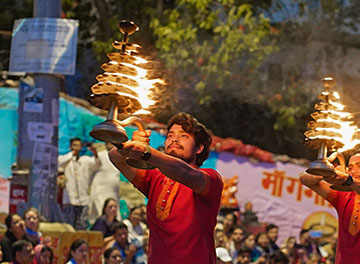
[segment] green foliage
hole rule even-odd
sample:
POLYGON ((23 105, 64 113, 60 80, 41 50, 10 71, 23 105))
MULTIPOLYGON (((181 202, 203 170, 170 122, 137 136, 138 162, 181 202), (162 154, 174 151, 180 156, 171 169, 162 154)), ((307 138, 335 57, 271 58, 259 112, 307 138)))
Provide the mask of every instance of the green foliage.
MULTIPOLYGON (((178 74, 185 84, 179 86, 194 89, 196 100, 192 102, 196 105, 209 104, 211 100, 216 100, 214 96, 216 91, 220 89, 226 92, 231 92, 232 86, 228 86, 231 76, 238 73, 242 67, 252 67, 257 68, 267 56, 276 50, 271 34, 269 21, 262 15, 254 15, 252 6, 248 4, 237 4, 233 1, 226 1, 222 0, 212 1, 181 0, 176 2, 176 8, 166 9, 162 18, 152 17, 150 26, 156 37, 156 46, 159 50, 159 56, 164 62, 168 69, 172 70, 178 74)), ((195 95, 191 92, 191 96, 195 95)))

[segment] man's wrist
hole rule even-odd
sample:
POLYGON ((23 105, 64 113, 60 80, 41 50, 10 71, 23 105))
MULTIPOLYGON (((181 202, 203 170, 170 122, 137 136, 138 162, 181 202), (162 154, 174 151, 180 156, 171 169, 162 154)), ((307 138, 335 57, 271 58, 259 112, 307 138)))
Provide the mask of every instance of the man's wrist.
POLYGON ((141 157, 142 160, 147 161, 150 159, 151 155, 151 150, 149 146, 150 145, 146 145, 146 149, 143 153, 141 157))
POLYGON ((344 186, 351 186, 353 184, 353 180, 352 176, 348 175, 348 177, 345 182, 340 185, 344 186))

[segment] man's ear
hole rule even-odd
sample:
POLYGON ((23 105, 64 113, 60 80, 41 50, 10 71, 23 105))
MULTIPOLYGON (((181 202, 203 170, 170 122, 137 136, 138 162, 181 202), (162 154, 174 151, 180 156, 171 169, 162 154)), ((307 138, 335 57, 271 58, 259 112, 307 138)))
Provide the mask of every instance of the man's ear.
POLYGON ((204 149, 204 145, 202 144, 201 144, 197 147, 196 154, 198 154, 202 153, 204 149))

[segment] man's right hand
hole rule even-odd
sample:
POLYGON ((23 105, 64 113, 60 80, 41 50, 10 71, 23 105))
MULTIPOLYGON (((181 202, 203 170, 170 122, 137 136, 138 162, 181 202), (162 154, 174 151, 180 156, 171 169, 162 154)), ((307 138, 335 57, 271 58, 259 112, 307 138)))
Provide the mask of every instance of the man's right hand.
POLYGON ((147 130, 143 131, 136 130, 136 132, 135 130, 132 137, 132 141, 136 141, 141 142, 148 144, 149 144, 150 140, 151 130, 147 130))

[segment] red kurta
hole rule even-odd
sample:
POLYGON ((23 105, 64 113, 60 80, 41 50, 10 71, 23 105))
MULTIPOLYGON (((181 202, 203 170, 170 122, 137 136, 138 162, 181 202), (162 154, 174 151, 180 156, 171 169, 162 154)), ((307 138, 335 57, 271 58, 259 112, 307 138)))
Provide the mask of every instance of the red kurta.
POLYGON ((147 219, 150 230, 149 249, 149 264, 172 264, 185 263, 187 264, 216 263, 216 257, 214 247, 214 230, 219 209, 223 184, 221 176, 214 169, 201 169, 207 177, 207 184, 203 194, 198 194, 186 186, 172 180, 164 175, 157 169, 153 170, 138 170, 138 173, 133 180, 134 185, 148 197, 147 214, 147 219))
POLYGON ((339 227, 337 248, 336 255, 336 264, 360 264, 360 224, 359 220, 360 214, 360 196, 354 192, 343 192, 331 190, 329 194, 326 199, 336 208, 338 214, 339 220, 339 227))

